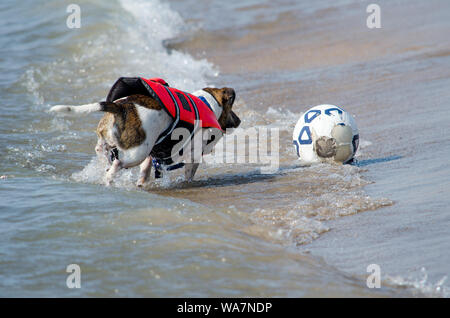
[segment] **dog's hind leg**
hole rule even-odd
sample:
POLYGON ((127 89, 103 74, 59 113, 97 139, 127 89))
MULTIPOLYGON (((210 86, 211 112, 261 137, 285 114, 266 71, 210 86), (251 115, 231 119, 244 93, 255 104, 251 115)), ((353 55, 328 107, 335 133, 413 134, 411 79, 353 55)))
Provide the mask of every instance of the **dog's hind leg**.
POLYGON ((104 161, 108 162, 108 157, 110 154, 109 152, 111 148, 106 142, 103 138, 99 138, 96 145, 95 150, 97 157, 100 161, 104 161))
POLYGON ((152 166, 152 158, 153 157, 149 156, 140 164, 140 175, 136 185, 139 187, 142 187, 148 180, 151 172, 152 166))
POLYGON ((111 167, 109 168, 105 177, 105 182, 108 187, 110 185, 113 178, 116 173, 123 168, 128 169, 136 166, 143 163, 146 159, 145 157, 136 157, 138 158, 130 159, 132 160, 125 158, 117 159, 117 158, 113 160, 111 167))
POLYGON ((119 154, 118 158, 114 159, 113 163, 107 173, 106 178, 106 184, 109 185, 112 180, 113 176, 122 168, 126 169, 141 165, 141 178, 143 174, 145 182, 146 178, 146 174, 150 174, 151 164, 151 157, 147 155, 150 151, 146 143, 136 147, 132 148, 125 151, 119 149, 119 154))
POLYGON ((107 173, 106 172, 105 181, 106 185, 109 186, 115 174, 122 168, 122 164, 120 160, 116 159, 115 159, 112 164, 107 173))

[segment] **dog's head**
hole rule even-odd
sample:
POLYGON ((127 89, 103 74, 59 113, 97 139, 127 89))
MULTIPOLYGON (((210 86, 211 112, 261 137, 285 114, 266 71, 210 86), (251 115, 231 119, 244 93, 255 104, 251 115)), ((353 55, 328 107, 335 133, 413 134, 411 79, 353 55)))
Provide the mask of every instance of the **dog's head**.
POLYGON ((208 88, 210 87, 202 89, 212 95, 222 109, 221 115, 218 119, 218 121, 222 129, 222 130, 226 131, 227 128, 236 128, 240 125, 241 121, 237 115, 232 111, 232 107, 235 100, 236 95, 234 89, 226 87, 222 88, 208 88))

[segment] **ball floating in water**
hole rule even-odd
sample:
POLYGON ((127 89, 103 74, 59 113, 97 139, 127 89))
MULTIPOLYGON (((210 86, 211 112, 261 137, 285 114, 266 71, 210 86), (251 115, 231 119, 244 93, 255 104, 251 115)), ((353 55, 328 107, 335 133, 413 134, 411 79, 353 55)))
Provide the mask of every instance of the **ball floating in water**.
POLYGON ((296 125, 293 134, 293 142, 300 160, 307 163, 324 162, 348 163, 352 161, 358 147, 359 141, 359 132, 354 118, 342 108, 337 106, 324 104, 312 107, 301 116, 296 125))

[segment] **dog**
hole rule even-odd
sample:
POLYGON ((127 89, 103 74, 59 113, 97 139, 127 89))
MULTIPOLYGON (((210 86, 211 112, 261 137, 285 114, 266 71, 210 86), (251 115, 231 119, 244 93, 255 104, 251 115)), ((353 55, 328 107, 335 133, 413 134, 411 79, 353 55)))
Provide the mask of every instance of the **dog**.
POLYGON ((106 100, 101 102, 77 106, 65 105, 57 105, 50 108, 50 113, 81 114, 86 114, 94 112, 105 112, 98 125, 97 130, 98 141, 95 150, 100 158, 106 158, 110 164, 105 176, 105 185, 110 185, 114 176, 120 169, 140 166, 140 174, 136 186, 141 187, 148 181, 153 164, 155 168, 155 177, 160 176, 163 167, 180 167, 184 165, 186 181, 192 181, 199 165, 197 161, 181 162, 185 156, 174 156, 174 154, 189 154, 192 150, 193 145, 191 141, 195 133, 208 131, 214 137, 202 142, 202 155, 210 153, 215 143, 231 128, 237 128, 241 122, 240 118, 231 110, 236 96, 235 90, 227 87, 221 88, 208 87, 190 94, 170 87, 164 80, 158 78, 148 79, 137 77, 129 78, 123 77, 118 79, 111 89, 106 100), (173 137, 178 129, 184 129, 189 133, 188 137, 184 136, 185 141, 173 137), (176 161, 181 161, 173 165, 169 166, 176 161))

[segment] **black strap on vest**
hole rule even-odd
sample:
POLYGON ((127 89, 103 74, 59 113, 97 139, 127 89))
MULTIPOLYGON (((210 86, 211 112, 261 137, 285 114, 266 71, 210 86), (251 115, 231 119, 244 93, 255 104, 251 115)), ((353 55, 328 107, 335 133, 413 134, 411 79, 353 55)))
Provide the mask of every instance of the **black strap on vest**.
POLYGON ((165 171, 172 171, 183 167, 186 165, 183 162, 168 166, 165 166, 162 161, 161 159, 152 159, 152 163, 155 169, 155 179, 161 178, 162 176, 162 172, 165 171))

